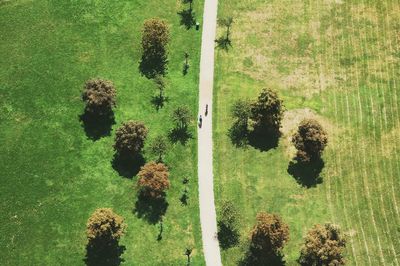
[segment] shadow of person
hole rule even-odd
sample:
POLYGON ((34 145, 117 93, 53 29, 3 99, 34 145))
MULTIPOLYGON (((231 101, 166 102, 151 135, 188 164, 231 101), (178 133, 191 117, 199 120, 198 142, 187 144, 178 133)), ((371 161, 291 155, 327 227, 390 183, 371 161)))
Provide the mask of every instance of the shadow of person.
POLYGON ((138 218, 142 218, 146 220, 149 224, 154 224, 158 223, 165 214, 167 210, 169 204, 167 203, 165 198, 165 194, 159 198, 153 198, 148 196, 143 193, 139 192, 137 200, 134 207, 133 212, 138 218))
POLYGON ((86 247, 86 256, 84 261, 87 266, 118 266, 124 261, 121 257, 125 250, 125 246, 120 246, 117 240, 102 240, 96 239, 89 242, 86 247))
POLYGON ((250 248, 248 251, 242 259, 238 264, 240 266, 282 266, 286 265, 286 263, 282 254, 281 253, 275 254, 265 254, 264 252, 260 251, 250 248))
POLYGON ((180 17, 180 25, 181 25, 185 26, 187 30, 191 29, 192 27, 196 25, 195 16, 195 14, 192 9, 188 8, 190 9, 185 10, 185 9, 177 13, 180 17))
POLYGON ((287 172, 294 177, 298 184, 304 187, 309 188, 314 187, 317 185, 322 183, 322 178, 320 174, 324 166, 324 163, 322 159, 315 159, 307 163, 301 162, 295 158, 294 161, 290 162, 288 167, 287 172))
POLYGON ((137 174, 142 166, 145 164, 145 160, 143 156, 139 154, 135 156, 123 154, 115 153, 113 159, 111 162, 113 169, 117 171, 119 175, 124 177, 127 178, 131 178, 137 174))
POLYGON ((153 79, 154 78, 158 75, 165 76, 165 75, 167 71, 167 65, 168 61, 166 57, 166 53, 165 52, 161 52, 158 54, 153 56, 149 56, 143 55, 139 64, 139 69, 142 75, 149 79, 153 79))
POLYGON ((240 234, 236 231, 232 230, 223 223, 219 222, 218 223, 218 232, 217 234, 219 242, 220 245, 223 250, 233 247, 239 244, 240 234))
POLYGON ((281 134, 279 130, 280 129, 271 129, 273 130, 263 127, 255 127, 254 130, 249 133, 248 137, 248 141, 249 145, 261 151, 267 151, 274 148, 278 147, 279 141, 281 134))
POLYGON ((98 115, 91 112, 85 110, 85 112, 79 116, 79 120, 81 123, 87 137, 92 140, 95 141, 103 137, 112 135, 111 134, 112 127, 115 123, 115 119, 114 114, 112 110, 103 114, 98 115))
POLYGON ((169 132, 168 137, 171 142, 174 143, 180 142, 183 145, 185 145, 189 139, 193 138, 192 134, 189 132, 187 128, 174 128, 169 132))

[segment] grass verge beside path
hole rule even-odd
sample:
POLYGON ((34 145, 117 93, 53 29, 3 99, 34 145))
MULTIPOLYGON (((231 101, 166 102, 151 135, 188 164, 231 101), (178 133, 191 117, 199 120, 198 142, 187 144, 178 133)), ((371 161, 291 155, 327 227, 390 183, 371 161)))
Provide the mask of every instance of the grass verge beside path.
MULTIPOLYGON (((398 227, 399 221, 400 169, 399 164, 400 142, 396 136, 399 129, 400 44, 398 15, 400 10, 399 2, 391 0, 385 1, 366 0, 353 2, 345 1, 264 1, 254 0, 244 1, 220 1, 219 17, 232 16, 235 21, 232 27, 232 48, 227 51, 219 50, 216 56, 214 123, 216 203, 220 203, 222 199, 231 199, 239 208, 244 218, 241 230, 244 241, 247 238, 258 211, 278 212, 289 225, 291 238, 284 251, 287 265, 296 265, 304 234, 316 223, 333 222, 340 225, 349 238, 346 258, 349 265, 399 265, 400 237, 398 227), (287 108, 287 118, 282 129, 283 135, 276 149, 263 152, 254 147, 235 148, 226 133, 233 122, 229 113, 230 106, 237 99, 245 98, 254 99, 263 87, 270 87, 277 90, 287 108), (287 170, 294 153, 290 138, 302 117, 316 117, 329 132, 329 143, 323 157, 325 164, 321 174, 323 183, 308 189, 300 186, 287 170)), ((241 246, 223 251, 223 265, 234 265, 244 254, 241 246)))
MULTIPOLYGON (((94 210, 101 207, 112 207, 116 213, 124 217, 128 226, 127 233, 120 242, 127 248, 122 257, 127 265, 182 265, 186 262, 185 247, 193 246, 192 265, 205 265, 202 253, 198 205, 196 139, 195 127, 190 128, 194 138, 185 146, 174 144, 169 150, 165 160, 170 168, 171 188, 167 194, 168 207, 164 222, 163 240, 157 242, 159 227, 137 217, 133 212, 137 197, 133 187, 136 183, 136 178, 130 179, 119 176, 112 167, 114 131, 121 123, 131 119, 143 121, 149 128, 148 144, 159 134, 166 134, 173 126, 170 116, 173 109, 180 105, 188 105, 193 115, 197 113, 198 80, 201 33, 181 26, 179 12, 185 7, 177 1, 68 1, 0 1, 0 109, 1 169, 0 204, 0 265, 82 265, 85 254, 85 237, 86 221, 94 210), (159 17, 167 20, 171 28, 171 40, 169 48, 169 68, 166 93, 170 101, 157 113, 150 99, 157 93, 154 84, 139 74, 140 45, 141 31, 144 20, 152 17, 159 17), (110 136, 94 141, 88 139, 79 121, 84 107, 80 97, 84 82, 93 76, 112 80, 116 86, 117 94, 116 122, 110 136), (189 206, 182 206, 180 200, 184 187, 181 180, 189 176, 189 206), (190 66, 188 75, 182 76, 185 51, 190 53, 190 66)), ((197 1, 194 5, 196 16, 201 19, 203 1, 197 1)), ((149 153, 145 153, 146 161, 154 159, 149 153)))

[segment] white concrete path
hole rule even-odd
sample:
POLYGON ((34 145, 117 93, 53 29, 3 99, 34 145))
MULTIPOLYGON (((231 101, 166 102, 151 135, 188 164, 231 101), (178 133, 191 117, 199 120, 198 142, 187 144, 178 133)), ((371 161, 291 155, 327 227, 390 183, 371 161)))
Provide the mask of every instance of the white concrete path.
POLYGON ((205 0, 203 20, 203 27, 200 66, 199 105, 199 115, 202 115, 203 121, 202 126, 198 131, 198 169, 199 191, 200 215, 202 234, 203 248, 206 264, 208 266, 218 266, 222 265, 221 260, 219 244, 217 237, 217 229, 216 214, 214 202, 213 175, 213 156, 212 133, 212 102, 213 90, 214 68, 214 52, 217 21, 217 12, 218 0, 205 0), (208 115, 205 117, 205 108, 208 103, 208 115))

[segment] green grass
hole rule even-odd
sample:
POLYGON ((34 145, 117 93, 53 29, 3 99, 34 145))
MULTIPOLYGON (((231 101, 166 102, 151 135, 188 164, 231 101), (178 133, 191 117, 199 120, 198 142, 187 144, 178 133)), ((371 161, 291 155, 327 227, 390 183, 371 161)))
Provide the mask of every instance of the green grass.
MULTIPOLYGON (((173 109, 182 104, 188 105, 194 115, 197 111, 198 69, 201 33, 180 26, 178 13, 183 7, 179 1, 166 0, 160 1, 54 1, 34 1, 0 1, 0 117, 1 160, 0 213, 0 265, 82 265, 85 254, 85 229, 87 219, 96 208, 111 207, 126 220, 128 226, 126 234, 120 242, 127 247, 123 257, 126 265, 183 265, 187 259, 183 254, 187 246, 195 247, 192 260, 193 265, 203 265, 198 208, 196 154, 197 148, 195 126, 191 128, 193 139, 185 146, 178 144, 172 145, 166 157, 166 162, 170 167, 171 188, 166 196, 169 206, 165 217, 163 241, 157 242, 158 227, 138 218, 132 211, 136 202, 135 179, 120 177, 110 164, 114 153, 112 147, 115 130, 122 122, 133 119, 143 121, 149 128, 148 144, 157 135, 166 134, 173 126, 170 116, 173 109), (141 27, 144 20, 152 17, 159 17, 167 20, 171 28, 168 82, 166 91, 169 101, 164 108, 157 112, 150 102, 152 96, 156 94, 155 85, 139 73, 141 27), (78 118, 84 108, 80 95, 85 81, 93 77, 100 77, 112 80, 117 88, 116 122, 110 136, 93 142, 87 138, 78 118), (179 200, 184 188, 182 180, 187 175, 190 179, 189 206, 183 207, 179 200), (188 75, 184 77, 182 71, 185 50, 189 52, 191 65, 188 75)), ((202 18, 202 0, 195 3, 196 18, 202 18)), ((154 159, 149 153, 144 153, 147 161, 154 159)))
MULTIPOLYGON (((400 241, 399 216, 400 192, 400 142, 397 136, 400 129, 399 99, 400 73, 400 24, 398 20, 400 5, 398 1, 361 0, 357 1, 299 1, 221 0, 219 6, 219 17, 233 16, 235 20, 232 30, 232 48, 227 52, 220 50, 216 56, 215 118, 214 122, 216 198, 218 203, 222 199, 231 199, 238 205, 244 218, 241 229, 243 240, 247 238, 258 211, 266 211, 280 214, 290 227, 291 238, 283 252, 288 265, 296 265, 304 235, 316 223, 332 222, 341 226, 344 232, 349 235, 346 256, 348 265, 399 265, 400 241), (233 121, 228 110, 235 100, 242 98, 254 99, 263 87, 271 87, 277 90, 284 101, 288 114, 296 114, 285 130, 277 148, 264 153, 250 146, 246 148, 234 148, 226 134, 233 121), (288 165, 294 154, 290 138, 306 109, 310 108, 329 133, 329 143, 323 157, 325 166, 322 172, 323 183, 309 189, 302 187, 287 172, 288 165)), ((239 246, 222 252, 224 265, 234 265, 243 255, 243 247, 239 246)))

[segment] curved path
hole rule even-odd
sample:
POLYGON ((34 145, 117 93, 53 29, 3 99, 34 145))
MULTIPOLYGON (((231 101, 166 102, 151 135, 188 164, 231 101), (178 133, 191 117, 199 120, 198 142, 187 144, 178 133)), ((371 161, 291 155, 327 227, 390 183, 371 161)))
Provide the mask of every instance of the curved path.
POLYGON ((217 21, 217 10, 218 0, 205 0, 203 20, 203 27, 200 66, 199 105, 199 113, 203 118, 202 126, 198 131, 198 171, 199 189, 200 217, 202 233, 203 248, 206 264, 208 266, 222 266, 220 252, 219 243, 216 237, 217 231, 216 213, 214 202, 213 177, 213 165, 212 126, 212 103, 213 89, 214 67, 214 52, 217 21), (208 115, 205 117, 205 108, 208 103, 208 115))

